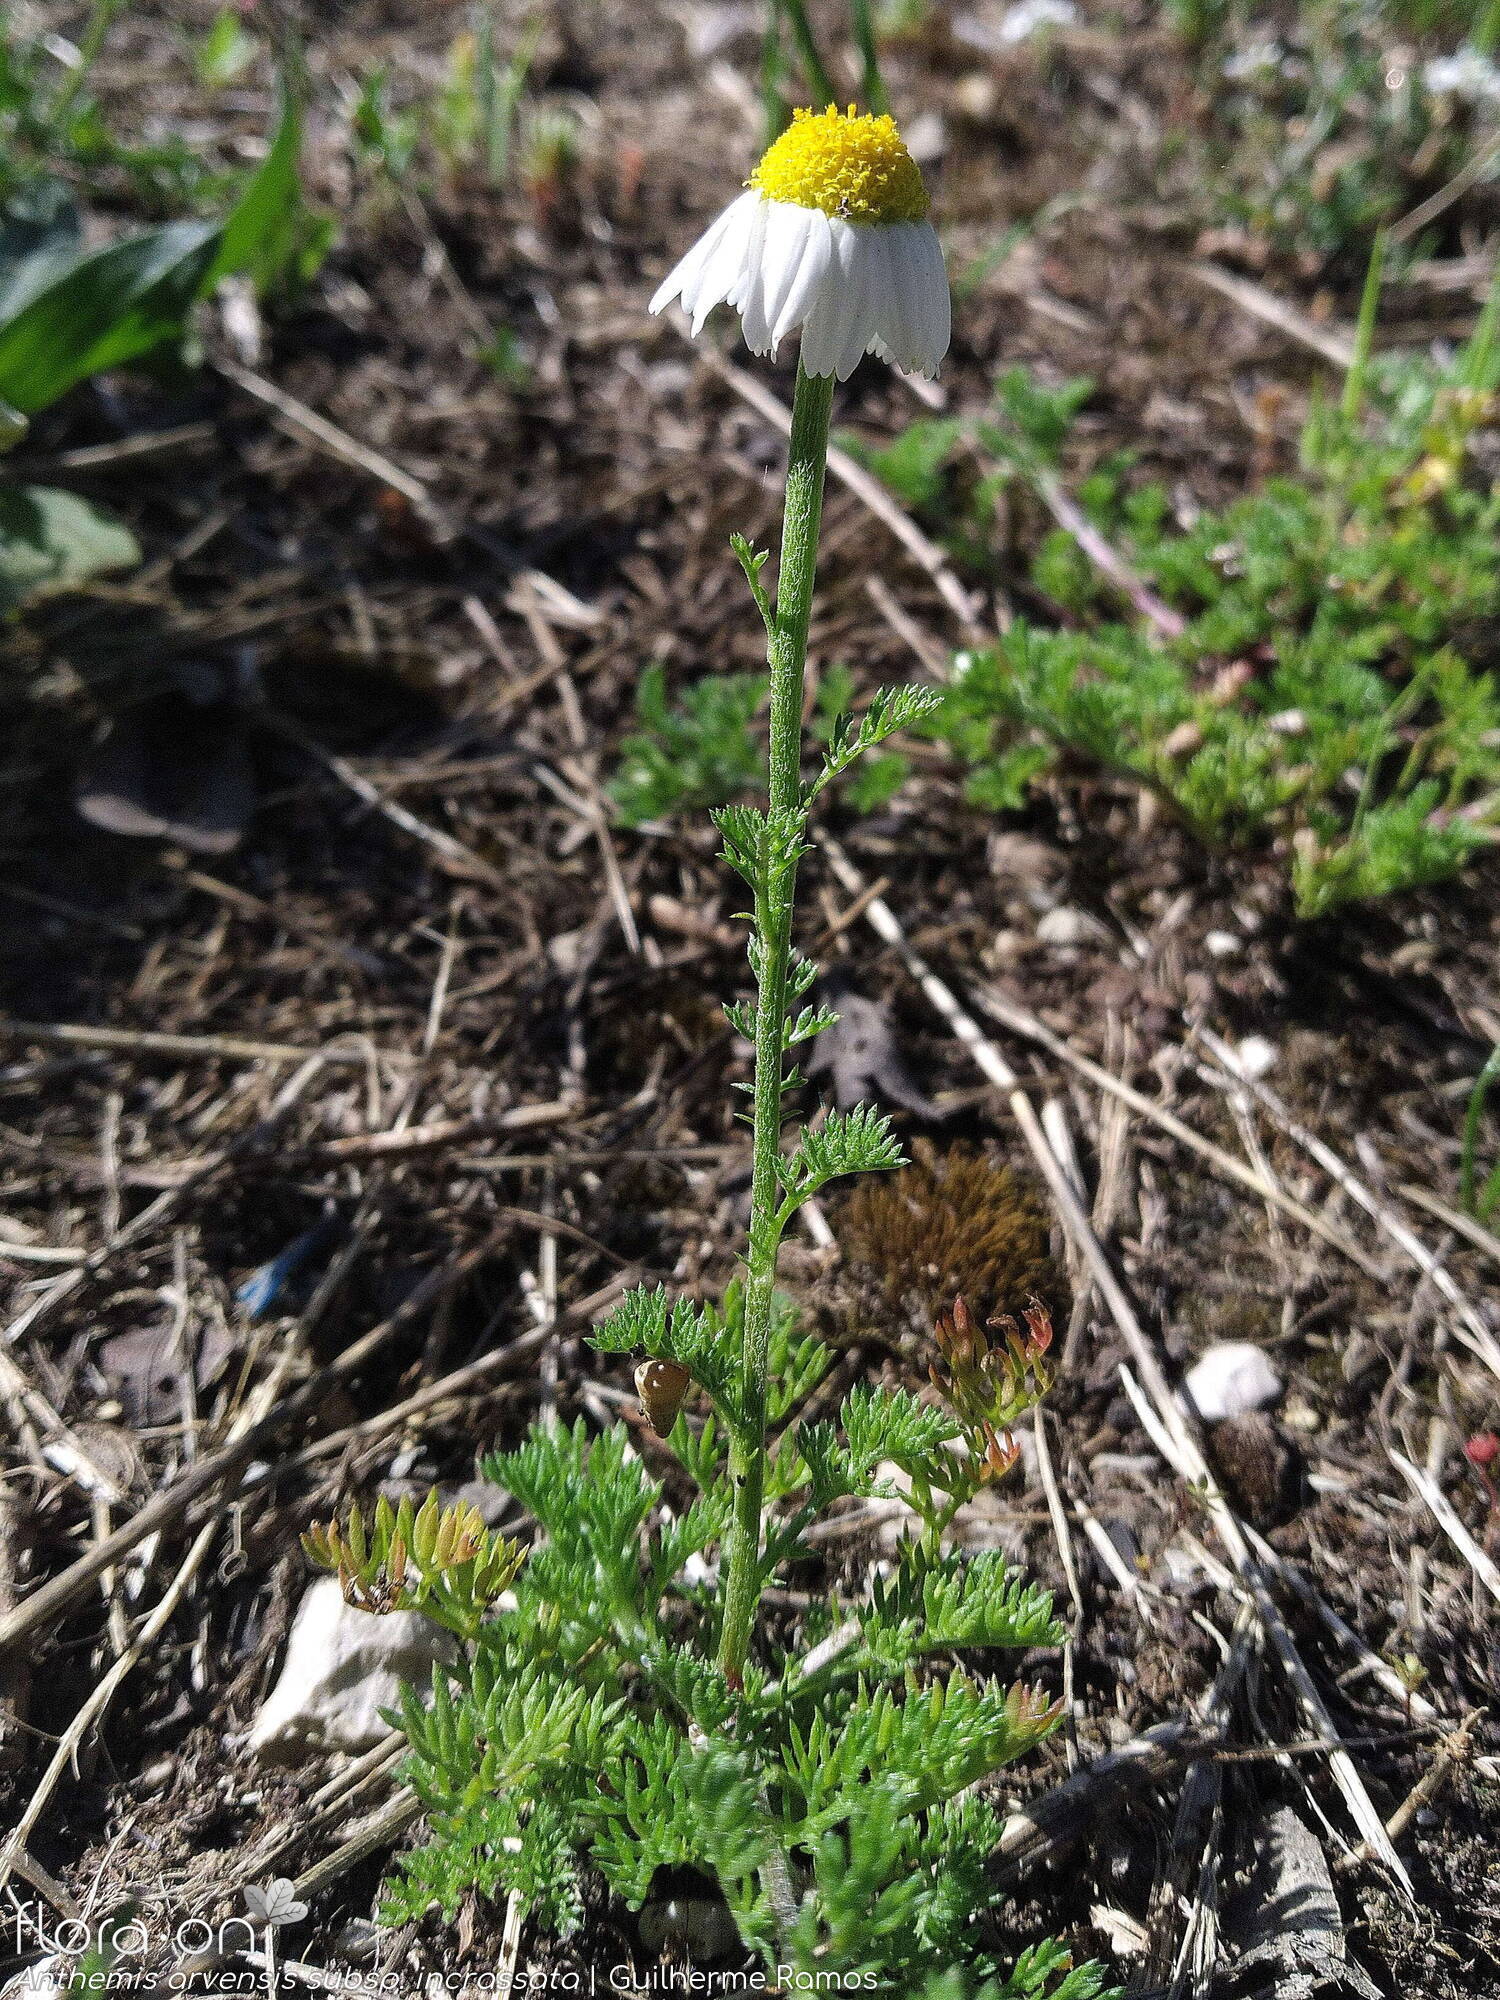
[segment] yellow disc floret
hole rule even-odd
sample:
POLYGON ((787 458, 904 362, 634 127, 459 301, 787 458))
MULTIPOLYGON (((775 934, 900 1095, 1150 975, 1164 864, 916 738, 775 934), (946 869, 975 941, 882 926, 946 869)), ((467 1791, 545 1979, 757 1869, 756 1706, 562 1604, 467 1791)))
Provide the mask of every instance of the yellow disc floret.
POLYGON ((920 172, 889 115, 858 115, 851 105, 846 115, 831 104, 823 113, 796 110, 793 123, 768 149, 747 184, 773 200, 814 209, 858 223, 889 224, 919 221, 927 215, 928 199, 920 172))

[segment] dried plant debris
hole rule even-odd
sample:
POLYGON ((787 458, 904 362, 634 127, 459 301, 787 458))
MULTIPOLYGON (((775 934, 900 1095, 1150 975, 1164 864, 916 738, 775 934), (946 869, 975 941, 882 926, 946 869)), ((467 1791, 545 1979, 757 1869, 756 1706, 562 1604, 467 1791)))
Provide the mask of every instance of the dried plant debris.
POLYGON ((1335 1996, 1356 1995, 1361 2000, 1377 2000, 1379 1990, 1346 1950, 1344 1926, 1326 1858, 1316 1837, 1292 1809, 1283 1805, 1264 1815, 1255 1831, 1255 1871, 1241 1901, 1228 1912, 1227 1935, 1240 1949, 1232 1990, 1239 2000, 1335 2000, 1335 1996))
POLYGON ((1211 1425, 1205 1437, 1205 1451, 1214 1472, 1234 1507, 1254 1526, 1264 1533, 1291 1520, 1305 1500, 1307 1489, 1306 1465, 1294 1441, 1264 1411, 1251 1411, 1211 1425))
POLYGON ((118 1396, 129 1422, 150 1425, 166 1422, 183 1411, 190 1381, 199 1391, 208 1387, 233 1349, 223 1325, 209 1320, 200 1337, 184 1339, 171 1318, 153 1326, 143 1326, 110 1336, 101 1343, 98 1353, 99 1368, 118 1396))
POLYGON ((875 1278, 886 1299, 913 1313, 925 1324, 961 1294, 977 1322, 1024 1311, 1034 1297, 1056 1294, 1056 1276, 1048 1250, 1048 1222, 1036 1195, 1023 1177, 961 1144, 941 1154, 928 1141, 914 1142, 912 1163, 892 1176, 868 1182, 849 1197, 838 1216, 838 1236, 851 1265, 875 1278))
POLYGON ((224 703, 195 709, 174 695, 155 698, 115 717, 78 776, 74 799, 80 815, 101 830, 123 836, 173 841, 195 853, 226 856, 239 845, 257 804, 253 764, 238 715, 224 703))
POLYGON ((837 1015, 837 1020, 816 1040, 803 1066, 809 1079, 830 1078, 835 1105, 842 1111, 861 1103, 893 1104, 929 1121, 942 1115, 916 1084, 899 1052, 886 1006, 855 991, 847 982, 834 974, 822 983, 821 996, 837 1015))

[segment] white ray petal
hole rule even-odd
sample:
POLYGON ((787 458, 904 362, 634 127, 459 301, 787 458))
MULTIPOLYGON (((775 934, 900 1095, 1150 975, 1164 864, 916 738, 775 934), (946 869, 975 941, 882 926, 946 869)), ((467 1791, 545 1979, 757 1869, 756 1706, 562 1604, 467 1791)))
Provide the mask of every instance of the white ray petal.
POLYGON ((828 376, 836 373, 838 357, 838 332, 839 310, 845 294, 844 283, 839 273, 837 248, 830 238, 829 263, 822 288, 812 303, 803 324, 799 362, 807 375, 828 376))
POLYGON ((935 374, 951 343, 951 299, 940 238, 931 223, 923 223, 920 242, 919 293, 922 303, 922 333, 925 345, 924 362, 926 373, 935 374))
POLYGON ((891 358, 895 350, 894 332, 897 313, 888 228, 878 225, 869 229, 866 249, 867 291, 865 313, 866 337, 865 352, 879 352, 883 358, 891 358))
POLYGON ((772 352, 784 337, 805 320, 825 288, 832 254, 831 236, 826 215, 819 210, 802 210, 803 222, 800 254, 772 323, 772 352))
POLYGON ((829 339, 835 357, 835 373, 839 381, 846 381, 865 353, 869 335, 867 316, 868 274, 867 239, 872 232, 866 227, 839 220, 833 230, 838 264, 829 281, 838 287, 829 339))
POLYGON ((658 313, 674 298, 681 294, 690 311, 689 295, 693 293, 714 255, 734 225, 737 202, 721 212, 674 267, 653 296, 649 309, 653 314, 658 313))
POLYGON ((754 222, 759 202, 757 196, 741 196, 724 212, 725 227, 700 272, 692 300, 684 291, 683 305, 692 311, 696 335, 710 310, 719 303, 735 304, 735 295, 754 252, 754 222))
POLYGON ((773 256, 779 269, 780 243, 771 244, 774 204, 762 199, 752 218, 751 241, 745 264, 743 279, 731 301, 741 311, 743 336, 751 352, 765 354, 770 346, 767 295, 773 256))
POLYGON ((890 276, 890 291, 885 333, 887 341, 897 356, 899 365, 908 370, 914 369, 922 344, 919 337, 919 300, 917 296, 914 267, 916 225, 905 224, 889 228, 883 232, 890 276))
POLYGON ((766 205, 764 241, 759 260, 760 280, 756 295, 759 316, 763 324, 758 352, 772 347, 772 329, 799 263, 805 235, 803 218, 807 212, 791 204, 769 201, 766 205))
POLYGON ((793 294, 807 243, 811 216, 815 212, 794 204, 770 201, 766 205, 764 246, 760 258, 761 282, 756 295, 755 341, 749 341, 754 351, 775 353, 780 337, 776 329, 793 294))

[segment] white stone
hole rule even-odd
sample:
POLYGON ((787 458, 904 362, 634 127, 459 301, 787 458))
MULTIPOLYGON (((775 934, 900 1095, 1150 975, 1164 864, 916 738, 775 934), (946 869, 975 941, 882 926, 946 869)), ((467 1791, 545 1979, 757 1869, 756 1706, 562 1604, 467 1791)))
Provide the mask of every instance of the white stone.
POLYGON ((1007 11, 999 27, 999 38, 1002 43, 1014 45, 1024 42, 1040 31, 1049 28, 1075 26, 1079 18, 1078 10, 1071 0, 1020 0, 1007 11))
POLYGON ((1466 43, 1453 55, 1431 59, 1423 66, 1422 79, 1426 89, 1433 95, 1456 97, 1474 103, 1500 101, 1500 67, 1466 43))
POLYGON ((1089 940, 1108 937, 1108 931, 1099 921, 1086 912, 1070 905, 1059 905, 1046 911, 1039 920, 1036 929, 1037 941, 1056 947, 1070 947, 1080 945, 1089 940))
POLYGON ((1153 1571, 1153 1579, 1162 1582, 1165 1587, 1184 1595, 1193 1593, 1201 1586, 1209 1574, 1202 1560, 1174 1541, 1161 1551, 1153 1571))
POLYGON ((1242 1039, 1238 1046, 1237 1055, 1239 1073, 1247 1079, 1257 1080, 1267 1074, 1275 1065, 1279 1058, 1279 1052, 1275 1044, 1263 1036, 1249 1035, 1242 1039))
POLYGON ((314 1582, 303 1597, 294 1618, 281 1674, 247 1732, 248 1746, 268 1762, 294 1762, 320 1751, 361 1752, 376 1745, 390 1732, 378 1711, 398 1706, 400 1681, 426 1685, 434 1660, 452 1652, 449 1637, 414 1611, 375 1615, 347 1605, 337 1578, 328 1576, 314 1582))
POLYGON ((1184 1378, 1183 1389, 1186 1401, 1205 1422, 1215 1422, 1266 1407, 1280 1395, 1283 1384, 1261 1348, 1250 1342, 1231 1342, 1214 1345, 1201 1356, 1184 1378))

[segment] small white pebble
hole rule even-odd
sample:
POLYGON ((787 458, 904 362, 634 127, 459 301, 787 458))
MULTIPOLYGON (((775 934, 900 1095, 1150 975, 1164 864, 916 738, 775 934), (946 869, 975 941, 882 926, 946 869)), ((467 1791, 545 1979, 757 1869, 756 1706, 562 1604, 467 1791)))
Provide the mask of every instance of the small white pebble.
POLYGON ((1016 45, 1029 39, 1039 31, 1049 27, 1071 27, 1079 20, 1078 10, 1071 0, 1019 0, 1007 12, 999 26, 999 39, 1002 43, 1016 45))
POLYGON ((1227 1342, 1210 1347, 1189 1370, 1183 1382, 1184 1398, 1205 1422, 1215 1422, 1263 1408, 1277 1399, 1283 1384, 1261 1348, 1250 1342, 1227 1342))
POLYGON ((329 1575, 314 1581, 303 1596, 294 1618, 281 1674, 251 1724, 246 1740, 250 1749, 266 1762, 299 1763, 329 1749, 357 1753, 381 1741, 389 1730, 379 1711, 399 1705, 401 1680, 424 1684, 437 1657, 451 1657, 452 1640, 418 1613, 401 1611, 379 1616, 346 1605, 338 1579, 329 1575))
POLYGON ((1431 59, 1422 67, 1422 80, 1428 92, 1436 96, 1449 96, 1473 103, 1500 101, 1500 68, 1471 45, 1466 44, 1454 54, 1431 59))
POLYGON ((1248 1079, 1255 1080, 1267 1074, 1279 1060, 1279 1051, 1274 1043, 1260 1035, 1249 1035, 1242 1039, 1238 1046, 1237 1054, 1240 1074, 1248 1079))
POLYGON ((1035 934, 1038 941, 1054 947, 1074 947, 1090 940, 1109 936, 1106 928, 1087 912, 1068 905, 1060 905, 1046 911, 1038 921, 1035 934))

